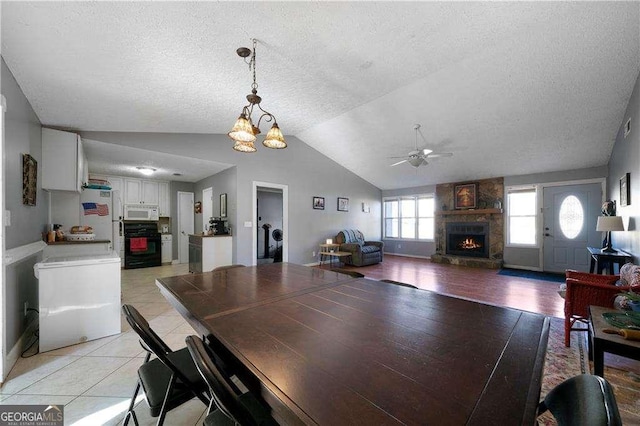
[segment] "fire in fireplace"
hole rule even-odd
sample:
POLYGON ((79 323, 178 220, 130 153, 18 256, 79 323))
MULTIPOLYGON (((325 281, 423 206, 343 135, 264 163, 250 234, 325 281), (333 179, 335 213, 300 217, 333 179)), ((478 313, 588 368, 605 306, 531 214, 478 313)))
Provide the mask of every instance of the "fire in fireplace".
POLYGON ((446 224, 446 236, 447 240, 446 253, 453 255, 475 257, 489 257, 489 227, 488 223, 482 222, 454 222, 446 224))

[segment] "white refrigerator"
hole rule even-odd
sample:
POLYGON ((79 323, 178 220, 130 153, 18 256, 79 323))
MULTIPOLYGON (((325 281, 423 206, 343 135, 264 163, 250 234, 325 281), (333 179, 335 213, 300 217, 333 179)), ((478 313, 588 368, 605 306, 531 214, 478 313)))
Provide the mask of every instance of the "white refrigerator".
POLYGON ((119 191, 115 191, 94 189, 84 189, 80 195, 80 203, 79 207, 80 221, 79 225, 88 226, 92 226, 96 239, 109 240, 112 242, 112 250, 119 253, 123 236, 122 215, 123 215, 122 204, 119 191))

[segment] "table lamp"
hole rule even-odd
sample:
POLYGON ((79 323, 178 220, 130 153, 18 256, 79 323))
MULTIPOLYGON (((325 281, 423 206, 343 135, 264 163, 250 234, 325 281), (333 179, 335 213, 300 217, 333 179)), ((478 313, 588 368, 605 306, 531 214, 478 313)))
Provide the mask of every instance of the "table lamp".
POLYGON ((606 238, 607 242, 606 247, 602 249, 602 252, 611 253, 615 252, 616 250, 612 248, 611 239, 611 231, 624 231, 622 217, 618 216, 598 216, 597 222, 596 231, 606 232, 606 238))

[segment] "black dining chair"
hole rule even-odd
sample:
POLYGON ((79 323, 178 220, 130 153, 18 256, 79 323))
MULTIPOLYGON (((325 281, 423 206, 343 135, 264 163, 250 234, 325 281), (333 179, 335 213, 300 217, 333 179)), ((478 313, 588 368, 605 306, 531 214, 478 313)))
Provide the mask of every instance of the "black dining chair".
POLYGON ((613 391, 609 383, 603 377, 587 374, 582 374, 566 380, 550 391, 539 405, 538 410, 539 415, 549 410, 556 420, 559 426, 621 426, 622 423, 613 391))
POLYGON ((416 289, 420 289, 419 288, 413 285, 397 281, 388 279, 383 279, 378 281, 383 282, 400 286, 416 289))
POLYGON ((144 362, 138 370, 138 380, 128 409, 122 425, 127 425, 130 418, 134 420, 136 426, 138 423, 134 409, 135 401, 141 385, 144 391, 146 400, 149 406, 152 417, 158 417, 157 425, 163 425, 166 413, 197 396, 207 407, 211 401, 208 393, 208 386, 202 378, 191 357, 190 353, 186 347, 173 352, 169 347, 150 327, 148 323, 144 318, 133 306, 124 304, 122 308, 127 321, 140 338, 142 347, 147 353, 144 362), (157 357, 150 361, 151 354, 157 357))
POLYGON ((341 268, 334 268, 330 271, 336 272, 342 274, 348 275, 354 278, 363 278, 366 276, 365 275, 359 272, 345 269, 341 268))
POLYGON ((224 373, 224 369, 218 368, 215 362, 216 357, 211 349, 197 336, 187 336, 186 344, 196 366, 209 388, 209 392, 212 396, 207 415, 204 421, 204 426, 233 426, 237 425, 248 426, 265 426, 278 425, 270 415, 268 409, 249 392, 240 395, 239 390, 228 375, 224 373))
POLYGON ((241 264, 233 264, 229 265, 226 265, 217 267, 211 270, 214 272, 231 269, 242 267, 245 267, 245 265, 241 264))

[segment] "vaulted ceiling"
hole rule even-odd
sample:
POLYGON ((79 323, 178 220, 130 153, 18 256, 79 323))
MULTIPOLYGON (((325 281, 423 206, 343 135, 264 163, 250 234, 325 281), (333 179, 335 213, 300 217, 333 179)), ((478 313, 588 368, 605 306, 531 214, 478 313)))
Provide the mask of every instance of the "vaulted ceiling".
POLYGON ((257 77, 264 108, 275 114, 285 135, 293 135, 383 190, 480 178, 582 168, 606 164, 640 67, 640 3, 634 2, 162 2, 2 2, 2 55, 43 124, 79 130, 226 134, 231 128, 250 90, 251 76, 247 65, 234 53, 237 46, 251 47, 250 38, 257 38, 257 77), (416 123, 422 124, 418 145, 452 153, 454 157, 435 159, 417 170, 407 164, 389 167, 395 160, 388 158, 406 154, 414 148, 416 123))

